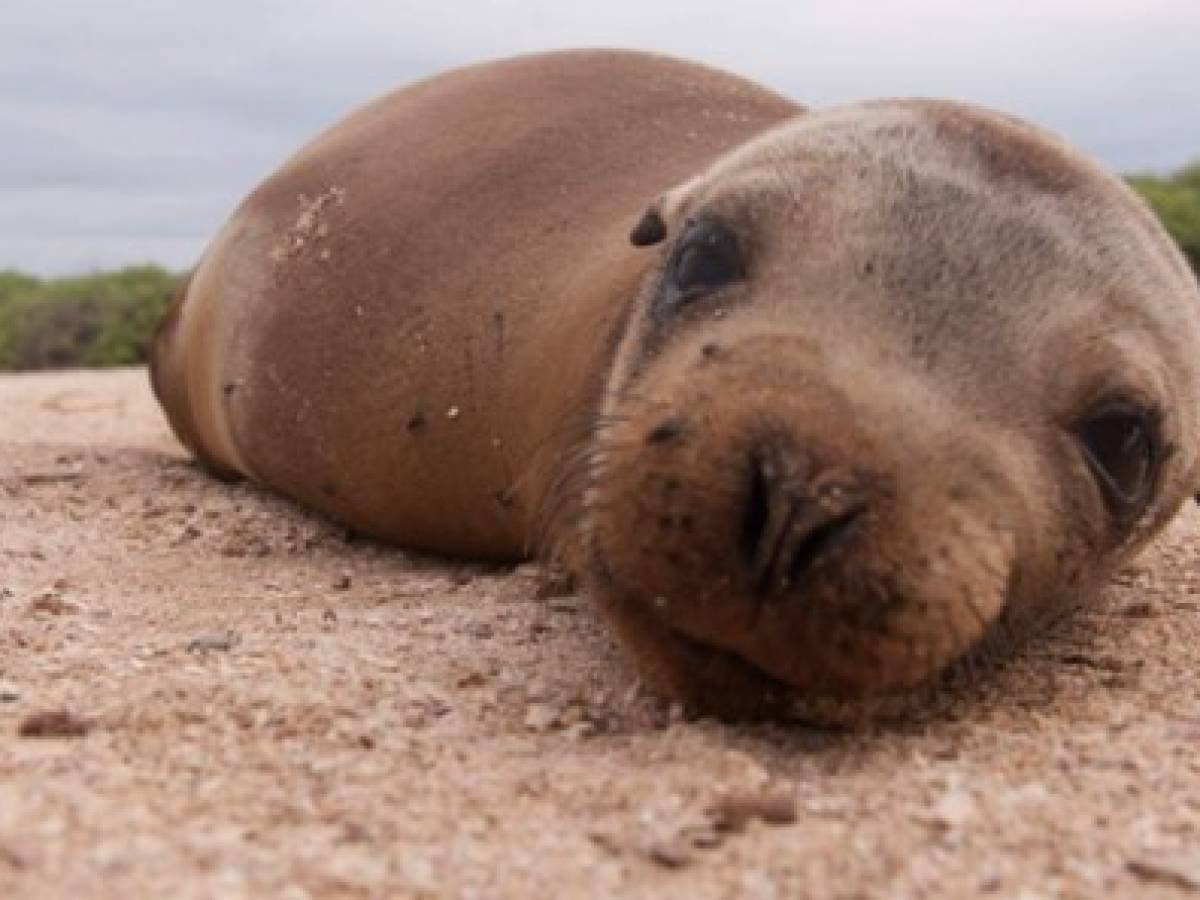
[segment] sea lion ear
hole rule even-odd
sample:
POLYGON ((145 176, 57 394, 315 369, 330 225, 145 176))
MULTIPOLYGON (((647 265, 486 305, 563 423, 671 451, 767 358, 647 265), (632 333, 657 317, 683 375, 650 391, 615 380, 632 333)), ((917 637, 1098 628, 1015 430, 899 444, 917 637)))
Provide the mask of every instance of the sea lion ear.
POLYGON ((667 229, 660 210, 659 203, 655 203, 648 208, 639 221, 630 232, 629 239, 632 245, 639 247, 651 246, 659 243, 667 236, 667 229))

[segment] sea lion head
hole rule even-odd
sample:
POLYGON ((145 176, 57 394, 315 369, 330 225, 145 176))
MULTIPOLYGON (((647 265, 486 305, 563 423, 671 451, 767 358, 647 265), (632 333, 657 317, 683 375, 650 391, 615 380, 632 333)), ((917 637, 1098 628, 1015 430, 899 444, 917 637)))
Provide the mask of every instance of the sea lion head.
POLYGON ((658 256, 625 326, 591 444, 578 541, 592 587, 653 679, 695 706, 734 716, 777 712, 798 697, 852 700, 907 695, 997 635, 1019 635, 1085 594, 1168 521, 1200 483, 1197 434, 1200 403, 1200 295, 1184 259, 1144 204, 1116 178, 1043 131, 1001 114, 941 101, 881 101, 802 116, 743 145, 695 178, 653 201, 630 239, 658 256))

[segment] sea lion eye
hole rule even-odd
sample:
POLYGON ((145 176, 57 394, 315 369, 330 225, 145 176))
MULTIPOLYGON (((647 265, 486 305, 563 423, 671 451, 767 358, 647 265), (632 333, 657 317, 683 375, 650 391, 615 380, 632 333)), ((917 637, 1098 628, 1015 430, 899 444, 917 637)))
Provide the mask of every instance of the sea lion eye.
POLYGON ((1148 498, 1153 481, 1157 452, 1157 430, 1154 416, 1131 406, 1118 404, 1104 407, 1086 420, 1078 430, 1085 458, 1100 485, 1106 501, 1116 514, 1126 516, 1136 513, 1148 498))
POLYGON ((669 266, 669 281, 674 290, 685 296, 693 295, 743 279, 745 271, 737 236, 732 230, 720 223, 712 221, 698 221, 688 228, 676 249, 669 266))

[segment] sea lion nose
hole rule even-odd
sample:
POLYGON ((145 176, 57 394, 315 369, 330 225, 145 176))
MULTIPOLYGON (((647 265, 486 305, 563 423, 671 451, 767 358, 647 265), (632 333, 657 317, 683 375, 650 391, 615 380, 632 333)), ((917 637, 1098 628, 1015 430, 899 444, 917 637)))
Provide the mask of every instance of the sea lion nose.
POLYGON ((782 593, 825 562, 855 531, 867 507, 859 478, 836 467, 821 467, 807 455, 774 441, 764 443, 748 453, 748 475, 740 527, 741 554, 756 592, 765 597, 782 593))

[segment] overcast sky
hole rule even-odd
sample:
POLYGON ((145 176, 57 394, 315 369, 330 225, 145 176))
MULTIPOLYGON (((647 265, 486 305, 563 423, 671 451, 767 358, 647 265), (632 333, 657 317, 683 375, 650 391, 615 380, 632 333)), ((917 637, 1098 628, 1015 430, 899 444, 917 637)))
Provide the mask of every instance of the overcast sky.
POLYGON ((754 0, 529 1, 470 0, 0 0, 0 265, 45 274, 72 273, 144 261, 187 267, 243 194, 313 133, 362 101, 401 83, 467 62, 539 49, 584 45, 650 48, 725 66, 816 106, 881 95, 934 95, 967 99, 1008 110, 1047 125, 1119 170, 1170 170, 1200 155, 1200 0, 754 0))

